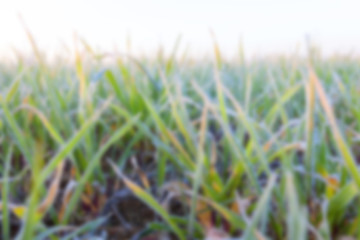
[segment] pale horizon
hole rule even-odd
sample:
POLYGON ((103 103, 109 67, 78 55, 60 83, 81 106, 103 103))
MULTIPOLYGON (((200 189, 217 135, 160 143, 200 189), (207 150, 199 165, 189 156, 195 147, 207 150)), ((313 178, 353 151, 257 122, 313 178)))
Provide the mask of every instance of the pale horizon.
POLYGON ((268 1, 263 0, 223 1, 167 1, 163 0, 149 1, 116 1, 112 0, 98 1, 52 1, 36 0, 30 1, 17 0, 4 3, 0 10, 0 27, 2 34, 0 41, 0 57, 13 55, 13 48, 24 53, 31 53, 31 47, 24 30, 19 19, 19 14, 23 18, 40 48, 49 55, 64 52, 64 45, 70 48, 74 46, 74 33, 86 40, 93 48, 112 52, 115 48, 121 51, 127 51, 128 39, 131 38, 131 53, 135 55, 144 54, 151 54, 161 46, 169 53, 172 49, 177 38, 181 36, 180 52, 188 48, 192 54, 205 54, 212 51, 213 40, 209 31, 214 31, 221 50, 225 55, 232 56, 238 53, 240 41, 243 44, 246 56, 274 54, 286 54, 306 51, 306 38, 321 48, 322 53, 329 55, 339 53, 359 54, 360 50, 360 31, 356 30, 360 21, 360 15, 358 11, 360 4, 355 1, 327 1, 323 0, 311 1, 288 1, 284 0, 268 1))

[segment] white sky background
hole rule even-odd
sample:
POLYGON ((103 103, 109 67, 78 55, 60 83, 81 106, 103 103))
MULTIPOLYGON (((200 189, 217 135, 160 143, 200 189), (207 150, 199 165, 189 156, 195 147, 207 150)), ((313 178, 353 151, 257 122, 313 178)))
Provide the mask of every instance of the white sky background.
POLYGON ((212 53, 212 39, 208 29, 213 29, 222 51, 229 56, 237 55, 240 40, 242 39, 247 56, 294 52, 298 44, 305 51, 305 39, 308 34, 313 42, 320 46, 325 55, 339 52, 346 53, 360 53, 360 0, 217 0, 127 0, 86 0, 0 0, 0 56, 12 56, 12 47, 24 52, 30 52, 30 45, 18 17, 21 14, 41 49, 46 51, 50 56, 53 52, 63 52, 62 43, 72 47, 74 32, 85 39, 93 46, 102 50, 111 51, 115 46, 122 52, 126 47, 126 39, 130 35, 132 44, 132 54, 151 53, 161 45, 169 52, 180 33, 182 36, 181 49, 189 47, 192 54, 212 53))

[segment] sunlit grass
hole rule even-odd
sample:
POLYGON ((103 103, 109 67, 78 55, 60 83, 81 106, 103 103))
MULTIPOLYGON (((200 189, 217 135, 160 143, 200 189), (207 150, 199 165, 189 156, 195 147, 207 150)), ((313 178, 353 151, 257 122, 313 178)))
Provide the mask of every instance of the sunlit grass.
POLYGON ((59 60, 56 64, 47 64, 33 40, 37 63, 25 63, 20 57, 14 65, 0 64, 1 105, 0 112, 0 151, 2 239, 74 239, 77 235, 88 239, 91 235, 106 238, 129 232, 140 237, 153 234, 165 234, 176 239, 210 239, 215 231, 223 233, 223 238, 262 239, 336 239, 341 237, 358 236, 360 218, 359 201, 360 174, 357 166, 360 156, 360 68, 358 60, 345 58, 323 59, 315 54, 306 59, 288 57, 247 61, 241 55, 239 60, 223 60, 219 47, 215 44, 215 58, 203 61, 176 57, 178 42, 169 56, 151 60, 111 54, 112 64, 104 63, 109 56, 96 54, 87 43, 78 49, 73 63, 59 60), (125 209, 117 207, 130 196, 140 200, 153 214, 144 214, 128 205, 125 209), (125 217, 130 213, 146 220, 146 224, 138 225, 125 217))

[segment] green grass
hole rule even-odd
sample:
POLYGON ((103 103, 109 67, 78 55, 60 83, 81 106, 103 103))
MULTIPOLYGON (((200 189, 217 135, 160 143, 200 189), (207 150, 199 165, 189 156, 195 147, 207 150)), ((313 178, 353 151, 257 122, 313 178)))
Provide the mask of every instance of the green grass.
POLYGON ((125 234, 143 237, 154 234, 164 234, 176 239, 209 239, 215 230, 221 231, 229 238, 256 239, 340 239, 347 236, 360 237, 360 199, 358 195, 360 184, 358 165, 360 157, 360 59, 341 56, 330 58, 323 58, 310 52, 309 59, 293 56, 268 58, 246 61, 242 55, 232 60, 224 60, 215 42, 215 57, 195 60, 177 57, 178 41, 169 57, 162 55, 155 59, 99 54, 84 42, 84 50, 77 51, 74 61, 60 59, 51 64, 47 63, 32 39, 36 57, 33 63, 20 56, 14 63, 0 62, 0 121, 1 229, 2 239, 67 239, 96 237, 126 239, 125 234), (154 214, 145 214, 126 200, 129 195, 154 214), (129 218, 129 213, 143 220, 140 225, 129 218), (123 191, 127 192, 126 196, 119 197, 123 191), (106 206, 111 206, 110 211, 105 211, 106 206))

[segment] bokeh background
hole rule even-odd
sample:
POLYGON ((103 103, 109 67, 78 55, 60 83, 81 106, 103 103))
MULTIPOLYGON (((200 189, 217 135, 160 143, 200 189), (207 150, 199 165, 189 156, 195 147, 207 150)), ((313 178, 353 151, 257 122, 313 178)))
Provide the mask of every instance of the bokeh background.
POLYGON ((93 46, 104 51, 112 51, 115 47, 120 51, 127 51, 131 41, 131 50, 133 55, 144 54, 151 54, 161 46, 166 51, 170 51, 178 36, 182 37, 182 49, 190 49, 193 55, 200 55, 208 52, 212 45, 211 30, 215 33, 222 51, 225 55, 232 56, 236 53, 239 43, 243 44, 247 57, 277 53, 304 53, 308 42, 319 46, 325 56, 337 53, 360 53, 360 16, 359 12, 360 2, 355 0, 305 0, 301 1, 281 0, 217 0, 184 0, 180 1, 170 0, 154 0, 150 1, 138 0, 127 1, 123 0, 104 0, 100 1, 88 0, 65 0, 61 1, 49 0, 1 0, 0 9, 0 57, 13 56, 13 49, 19 50, 24 53, 29 53, 31 48, 19 18, 20 14, 33 34, 40 47, 50 56, 55 53, 64 53, 64 49, 73 49, 74 33, 85 39, 93 46))

